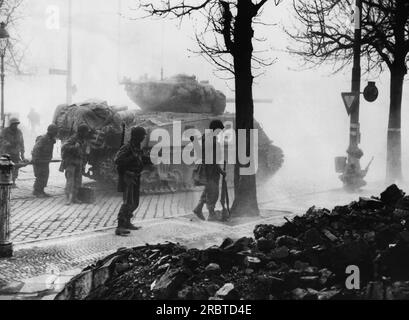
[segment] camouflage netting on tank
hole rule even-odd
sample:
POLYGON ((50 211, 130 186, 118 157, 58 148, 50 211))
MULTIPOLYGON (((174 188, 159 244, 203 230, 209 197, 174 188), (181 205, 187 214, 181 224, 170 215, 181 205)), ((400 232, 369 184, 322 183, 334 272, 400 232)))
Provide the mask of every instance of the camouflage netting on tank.
POLYGON ((99 101, 91 100, 83 103, 68 105, 61 105, 57 107, 53 122, 59 127, 59 137, 63 142, 76 132, 79 125, 83 124, 87 124, 91 130, 91 149, 88 158, 88 164, 90 167, 85 175, 90 178, 98 181, 102 183, 111 183, 116 181, 117 174, 113 159, 121 144, 122 130, 122 123, 128 125, 132 123, 134 119, 134 111, 123 108, 108 105, 106 101, 99 101))
POLYGON ((217 90, 206 82, 198 82, 195 76, 190 77, 185 75, 179 75, 162 81, 143 81, 135 82, 129 81, 125 82, 125 88, 130 98, 144 111, 172 112, 189 113, 208 113, 218 115, 224 113, 226 106, 226 96, 221 92, 217 90))
POLYGON ((111 131, 112 133, 121 134, 121 126, 122 120, 118 113, 117 114, 118 109, 114 107, 108 106, 107 102, 103 101, 87 101, 83 103, 70 105, 62 105, 58 106, 54 116, 53 122, 59 127, 60 133, 60 138, 65 139, 75 132, 79 125, 83 124, 87 124, 92 131, 102 131, 107 132, 111 131))

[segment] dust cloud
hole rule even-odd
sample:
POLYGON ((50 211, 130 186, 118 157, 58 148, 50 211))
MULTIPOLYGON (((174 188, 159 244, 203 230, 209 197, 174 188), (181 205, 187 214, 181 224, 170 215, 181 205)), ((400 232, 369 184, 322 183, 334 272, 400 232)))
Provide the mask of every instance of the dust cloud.
MULTIPOLYGON (((267 37, 268 54, 277 59, 276 63, 268 69, 266 74, 255 80, 255 98, 272 98, 272 103, 256 104, 255 116, 274 143, 283 149, 285 156, 284 166, 273 179, 272 186, 293 192, 341 187, 334 165, 334 157, 345 155, 348 144, 349 121, 342 102, 340 92, 350 90, 350 68, 334 76, 330 67, 325 66, 311 70, 295 71, 300 69, 300 61, 285 52, 289 41, 280 27, 265 27, 260 32, 267 37)), ((135 108, 118 81, 126 77, 137 79, 145 74, 159 79, 162 65, 166 76, 182 73, 195 74, 199 80, 208 80, 229 97, 234 96, 231 83, 215 77, 212 66, 201 57, 187 51, 196 48, 193 38, 193 25, 190 21, 179 26, 177 21, 152 19, 144 20, 134 18, 139 16, 134 9, 136 1, 121 1, 122 18, 118 19, 118 1, 89 0, 85 1, 73 0, 73 79, 76 89, 74 101, 79 102, 89 99, 102 99, 113 105, 125 105, 135 108)), ((65 101, 65 77, 48 74, 50 68, 64 69, 66 65, 66 46, 67 34, 66 23, 67 1, 57 0, 27 1, 24 8, 24 18, 15 30, 27 48, 22 68, 24 75, 12 74, 9 69, 6 79, 6 111, 19 116, 25 133, 27 150, 31 151, 35 136, 42 133, 51 121, 55 107, 65 101), (58 6, 60 15, 60 28, 55 30, 48 30, 46 24, 47 16, 46 11, 49 6, 58 6), (27 115, 31 107, 41 113, 41 126, 35 134, 30 133, 27 115)), ((361 99, 361 114, 362 148, 365 154, 362 161, 363 168, 373 156, 375 160, 367 177, 368 182, 383 181, 385 175, 387 122, 389 105, 389 81, 387 71, 379 77, 375 71, 374 75, 363 75, 363 87, 368 79, 376 81, 380 92, 379 100, 371 104, 361 99)), ((402 127, 404 175, 409 175, 408 129, 409 125, 408 94, 409 87, 406 83, 404 90, 402 127)), ((288 5, 277 7, 268 7, 264 13, 272 21, 285 26, 291 16, 288 5)), ((234 111, 234 107, 230 104, 227 111, 234 111)))

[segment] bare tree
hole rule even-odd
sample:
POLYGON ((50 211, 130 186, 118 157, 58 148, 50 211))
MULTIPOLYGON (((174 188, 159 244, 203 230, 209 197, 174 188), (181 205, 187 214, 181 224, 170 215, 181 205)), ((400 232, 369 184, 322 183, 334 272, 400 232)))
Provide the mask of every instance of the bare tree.
MULTIPOLYGON (((149 14, 164 17, 171 17, 182 19, 196 14, 204 19, 205 23, 202 30, 196 30, 196 38, 201 53, 217 67, 219 71, 228 71, 234 75, 236 108, 236 129, 246 129, 247 135, 246 150, 250 151, 250 131, 254 125, 253 81, 254 77, 252 73, 254 69, 268 66, 272 61, 255 56, 253 47, 254 33, 253 27, 255 23, 261 23, 260 16, 263 6, 267 3, 279 4, 282 0, 203 0, 199 1, 189 0, 165 0, 156 5, 142 1, 141 5, 149 14)), ((232 207, 232 215, 259 215, 259 210, 257 201, 256 184, 256 175, 240 175, 241 164, 237 162, 235 169, 235 198, 232 207)))
MULTIPOLYGON (((366 60, 366 72, 382 71, 386 65, 390 71, 390 105, 387 146, 387 181, 398 181, 402 178, 401 157, 401 114, 403 81, 408 69, 409 37, 409 0, 362 0, 363 8, 361 25, 362 29, 362 47, 361 56, 366 60)), ((289 32, 290 36, 297 41, 296 49, 291 48, 292 52, 301 55, 307 62, 317 65, 328 62, 335 64, 337 71, 341 69, 352 61, 354 36, 351 21, 352 0, 293 0, 293 6, 301 26, 296 27, 297 32, 289 32)))
POLYGON ((20 10, 24 1, 25 0, 0 0, 0 21, 5 23, 10 35, 9 43, 5 63, 7 68, 16 72, 17 73, 21 73, 20 67, 22 62, 23 56, 23 51, 21 47, 21 40, 16 30, 18 23, 22 18, 22 15, 20 10))

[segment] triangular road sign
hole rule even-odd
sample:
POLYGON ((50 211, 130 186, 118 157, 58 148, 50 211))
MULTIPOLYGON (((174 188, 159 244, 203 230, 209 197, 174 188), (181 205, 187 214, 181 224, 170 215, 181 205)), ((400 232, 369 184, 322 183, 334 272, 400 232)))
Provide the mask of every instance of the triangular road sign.
POLYGON ((359 96, 359 94, 358 93, 348 92, 349 93, 344 92, 342 93, 341 93, 344 104, 348 115, 350 115, 352 110, 352 107, 359 96))

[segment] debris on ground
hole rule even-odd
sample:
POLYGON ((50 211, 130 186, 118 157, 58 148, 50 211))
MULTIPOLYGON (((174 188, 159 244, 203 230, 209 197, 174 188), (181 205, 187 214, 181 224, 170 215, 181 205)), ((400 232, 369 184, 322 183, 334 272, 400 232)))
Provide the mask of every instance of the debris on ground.
POLYGON ((95 279, 97 274, 104 274, 104 278, 89 283, 85 291, 73 282, 56 298, 107 299, 198 299, 204 300, 267 299, 322 300, 339 299, 409 299, 409 197, 394 184, 378 197, 363 198, 344 206, 338 206, 331 210, 311 207, 304 216, 298 216, 280 226, 268 225, 257 225, 254 231, 254 238, 227 239, 219 246, 214 246, 204 250, 188 249, 178 244, 170 243, 121 250, 85 270, 90 273, 89 279, 95 279), (359 282, 351 289, 345 283, 350 275, 346 270, 352 266, 359 269, 359 282))

